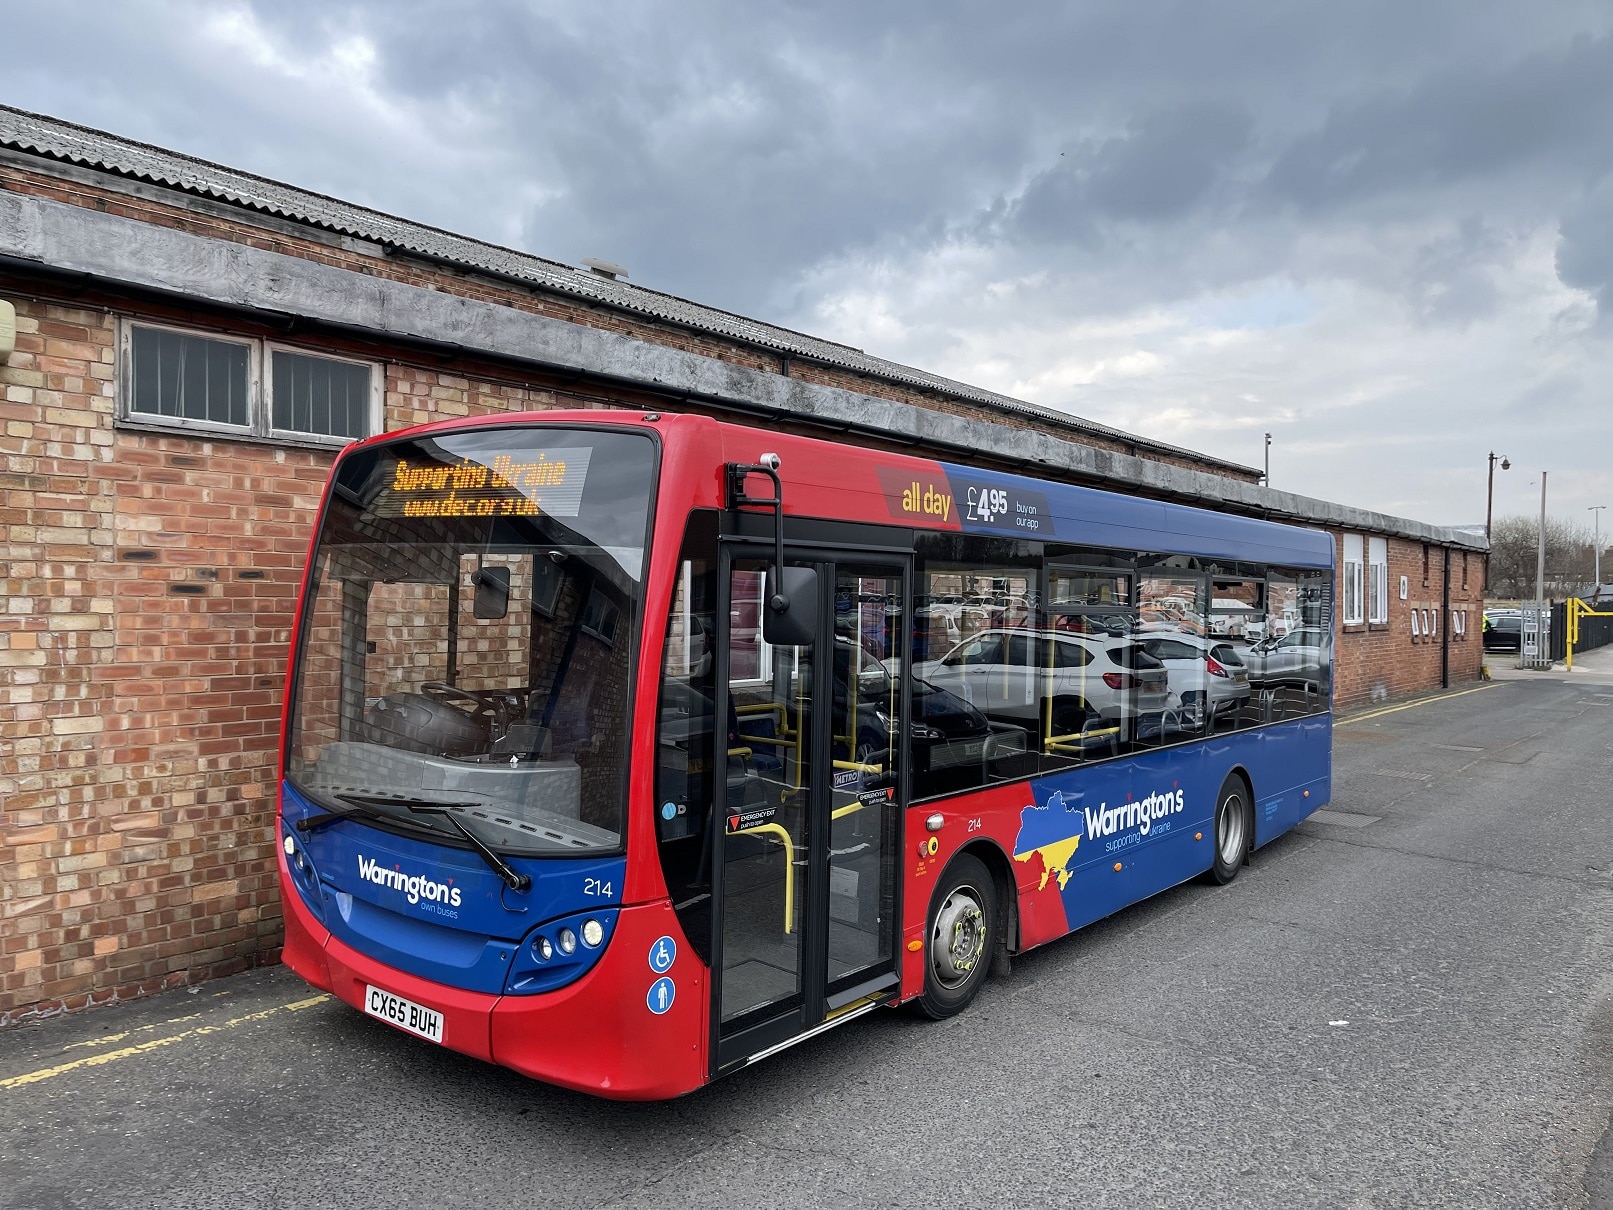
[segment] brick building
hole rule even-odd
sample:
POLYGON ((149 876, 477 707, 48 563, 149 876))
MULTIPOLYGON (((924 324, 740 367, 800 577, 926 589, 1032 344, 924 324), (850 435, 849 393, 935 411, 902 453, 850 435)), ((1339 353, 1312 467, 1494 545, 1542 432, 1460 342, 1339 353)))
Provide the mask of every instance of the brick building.
POLYGON ((1466 534, 1266 489, 1250 469, 887 362, 853 349, 629 285, 616 276, 509 251, 113 136, 0 106, 0 303, 15 309, 15 348, 0 369, 0 996, 0 1024, 226 973, 273 957, 280 941, 272 841, 275 752, 288 631, 309 529, 332 454, 349 438, 429 420, 559 406, 679 409, 1330 529, 1339 544, 1335 673, 1340 707, 1477 677, 1484 543, 1466 534))

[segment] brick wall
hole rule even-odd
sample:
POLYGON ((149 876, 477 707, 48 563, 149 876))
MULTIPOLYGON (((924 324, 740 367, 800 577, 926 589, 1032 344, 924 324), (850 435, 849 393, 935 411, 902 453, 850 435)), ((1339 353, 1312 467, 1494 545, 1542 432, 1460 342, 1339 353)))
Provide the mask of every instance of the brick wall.
MULTIPOLYGON (((1348 625, 1336 622, 1335 663, 1335 704, 1340 710, 1440 687, 1441 636, 1451 626, 1449 675, 1452 686, 1477 679, 1482 658, 1480 615, 1482 607, 1482 556, 1469 554, 1466 587, 1463 582, 1463 554, 1452 552, 1450 613, 1464 612, 1467 620, 1465 633, 1457 633, 1451 620, 1440 616, 1436 628, 1442 633, 1412 635, 1414 610, 1420 620, 1441 610, 1443 586, 1443 551, 1420 543, 1392 538, 1387 540, 1389 592, 1388 622, 1348 625), (1400 577, 1407 577, 1407 599, 1399 599, 1400 577), (1427 554, 1428 576, 1424 577, 1424 550, 1427 554)), ((1342 586, 1335 588, 1334 618, 1342 618, 1342 586)), ((1336 556, 1342 573, 1344 555, 1342 535, 1336 535, 1336 556)))
POLYGON ((177 977, 236 969, 273 947, 279 929, 269 836, 273 754, 286 640, 311 510, 328 467, 329 455, 228 443, 144 437, 112 429, 115 327, 107 313, 19 299, 18 351, 0 373, 0 517, 4 610, 0 612, 0 946, 0 1014, 28 1005, 68 1005, 159 986, 177 977))

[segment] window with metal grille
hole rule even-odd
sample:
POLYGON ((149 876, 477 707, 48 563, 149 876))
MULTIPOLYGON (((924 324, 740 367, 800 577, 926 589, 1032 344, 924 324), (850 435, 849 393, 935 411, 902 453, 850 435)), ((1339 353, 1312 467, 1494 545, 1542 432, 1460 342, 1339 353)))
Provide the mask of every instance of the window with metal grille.
POLYGON ((334 445, 371 435, 381 429, 380 371, 377 365, 268 344, 260 340, 126 321, 123 326, 123 386, 118 413, 120 421, 133 427, 205 432, 307 444, 334 445))
POLYGON ((129 410, 132 414, 224 426, 248 427, 251 387, 251 343, 215 338, 168 329, 136 326, 132 330, 130 344, 129 410))
POLYGON ((374 372, 370 365, 276 349, 270 355, 271 427, 278 431, 356 438, 370 435, 374 372))

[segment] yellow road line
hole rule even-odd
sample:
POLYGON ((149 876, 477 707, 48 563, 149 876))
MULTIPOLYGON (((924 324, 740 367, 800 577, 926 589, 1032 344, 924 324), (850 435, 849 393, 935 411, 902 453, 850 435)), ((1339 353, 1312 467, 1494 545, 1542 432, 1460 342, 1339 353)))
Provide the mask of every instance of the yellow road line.
MULTIPOLYGON (((170 1025, 190 1020, 200 1019, 202 1013, 193 1013, 168 1019, 166 1021, 139 1026, 132 1030, 109 1035, 99 1038, 63 1045, 62 1050, 81 1048, 94 1048, 107 1045, 127 1038, 131 1033, 155 1031, 165 1025, 170 1025)), ((221 995, 226 993, 216 993, 221 995)))
POLYGON ((1423 699, 1413 702, 1339 720, 1338 726, 1343 727, 1392 713, 1410 709, 1435 702, 1443 701, 1497 687, 1500 682, 1479 686, 1478 687, 1423 699))
POLYGON ((273 1007, 231 1019, 218 1025, 205 1025, 176 1034, 148 1040, 134 1045, 0 1080, 0 1091, 37 1083, 80 1068, 98 1066, 169 1046, 190 1039, 222 1031, 246 1023, 261 1020, 284 1011, 295 1012, 329 1000, 329 995, 322 994, 306 999, 273 1007))

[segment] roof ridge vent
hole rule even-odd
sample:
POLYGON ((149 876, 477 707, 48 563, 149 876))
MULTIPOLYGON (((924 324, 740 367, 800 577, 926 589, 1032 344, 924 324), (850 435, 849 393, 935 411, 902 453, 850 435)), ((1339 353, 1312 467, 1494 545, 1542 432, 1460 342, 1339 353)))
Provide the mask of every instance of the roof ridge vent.
POLYGON ((615 263, 598 258, 586 257, 581 260, 581 265, 596 274, 611 280, 628 277, 629 273, 627 269, 615 263))

